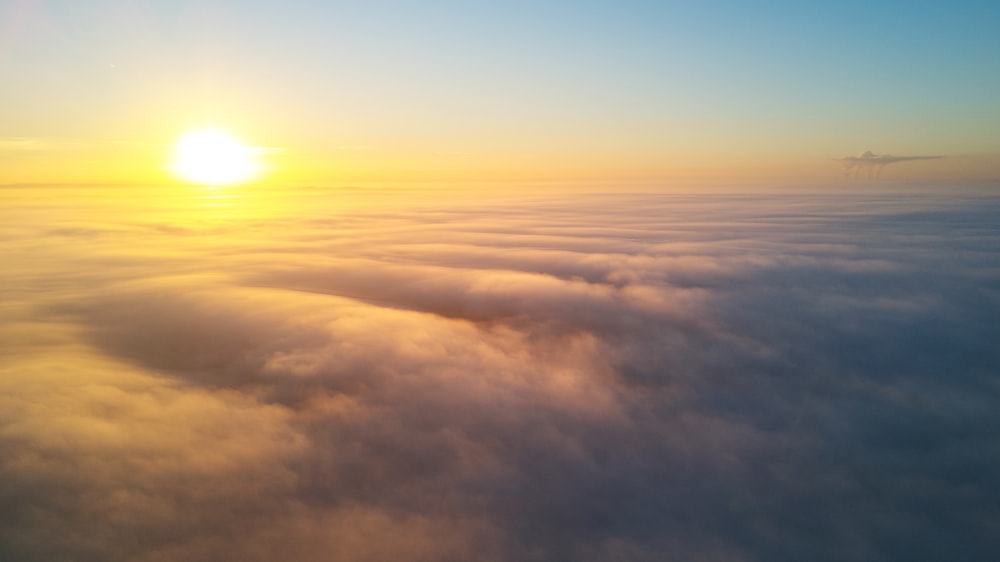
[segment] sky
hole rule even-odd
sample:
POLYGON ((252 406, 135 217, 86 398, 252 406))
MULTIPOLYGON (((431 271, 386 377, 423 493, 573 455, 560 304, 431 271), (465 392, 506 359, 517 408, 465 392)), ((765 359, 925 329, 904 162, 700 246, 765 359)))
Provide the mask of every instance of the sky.
POLYGON ((1000 417, 1000 164, 1000 6, 984 2, 490 2, 36 1, 0 1, 0 561, 151 562, 849 562, 935 560, 994 562, 1000 549, 1000 417))
POLYGON ((797 2, 531 2, 431 1, 427 2, 105 1, 97 2, 10 0, 0 8, 0 183, 163 183, 169 148, 186 130, 213 123, 255 146, 269 148, 269 182, 318 185, 378 183, 505 181, 639 183, 830 180, 840 177, 840 167, 830 159, 871 151, 880 154, 949 156, 941 161, 900 164, 887 169, 889 179, 996 178, 1000 173, 1000 105, 1000 9, 992 2, 840 2, 835 5, 797 2))

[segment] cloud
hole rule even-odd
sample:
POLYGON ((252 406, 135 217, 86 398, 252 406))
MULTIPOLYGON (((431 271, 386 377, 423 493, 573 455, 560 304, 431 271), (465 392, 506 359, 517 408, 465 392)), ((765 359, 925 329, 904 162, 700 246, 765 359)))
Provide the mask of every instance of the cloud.
POLYGON ((30 152, 50 150, 59 146, 48 141, 34 138, 14 137, 0 138, 0 152, 6 151, 13 152, 30 152))
POLYGON ((59 197, 19 200, 5 225, 4 313, 0 407, 0 559, 158 560, 752 560, 989 559, 996 509, 984 500, 997 485, 996 398, 998 288, 995 281, 1000 204, 993 195, 832 195, 788 196, 575 195, 463 198, 452 192, 402 194, 389 204, 377 194, 310 190, 273 196, 284 205, 264 205, 269 194, 224 208, 180 204, 179 196, 78 199, 74 216, 52 212, 70 201, 59 197))
MULTIPOLYGON (((19 155, 42 153, 88 151, 114 145, 128 147, 159 147, 157 145, 144 142, 124 140, 106 141, 84 141, 80 140, 26 137, 0 137, 0 155, 19 155)), ((261 154, 267 154, 270 149, 262 149, 261 154)))
POLYGON ((861 170, 867 170, 867 176, 869 179, 878 177, 881 173, 883 168, 887 165, 900 162, 922 160, 930 160, 944 158, 940 155, 930 156, 903 156, 881 155, 874 154, 870 151, 866 151, 856 156, 851 156, 835 159, 844 166, 845 176, 853 174, 852 177, 858 178, 861 170))

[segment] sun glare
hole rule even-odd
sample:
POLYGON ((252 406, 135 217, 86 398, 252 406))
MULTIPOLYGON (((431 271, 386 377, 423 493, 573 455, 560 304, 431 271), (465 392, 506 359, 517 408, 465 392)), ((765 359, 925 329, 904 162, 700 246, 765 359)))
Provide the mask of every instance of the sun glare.
POLYGON ((213 128, 204 128, 184 134, 175 145, 169 169, 174 176, 183 181, 196 184, 216 186, 239 184, 252 180, 260 176, 263 170, 258 158, 258 149, 246 146, 230 134, 213 128))

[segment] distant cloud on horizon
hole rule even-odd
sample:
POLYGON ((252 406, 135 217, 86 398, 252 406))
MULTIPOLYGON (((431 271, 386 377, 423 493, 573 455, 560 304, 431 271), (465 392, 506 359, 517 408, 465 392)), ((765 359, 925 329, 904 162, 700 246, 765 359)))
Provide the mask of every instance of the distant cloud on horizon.
POLYGON ((117 145, 140 146, 161 146, 146 142, 123 140, 110 141, 106 140, 87 140, 22 137, 0 137, 0 152, 37 152, 58 151, 91 149, 104 146, 117 145))
POLYGON ((14 151, 18 152, 27 151, 39 151, 51 149, 56 146, 50 141, 35 138, 19 137, 7 137, 5 138, 0 138, 0 152, 9 151, 14 151))
POLYGON ((845 177, 849 177, 858 178, 861 170, 866 170, 868 179, 878 178, 881 174, 883 168, 887 165, 900 162, 922 160, 931 160, 945 158, 941 155, 919 156, 895 156, 884 154, 875 154, 870 151, 866 151, 856 156, 850 156, 834 159, 841 163, 845 171, 845 177))

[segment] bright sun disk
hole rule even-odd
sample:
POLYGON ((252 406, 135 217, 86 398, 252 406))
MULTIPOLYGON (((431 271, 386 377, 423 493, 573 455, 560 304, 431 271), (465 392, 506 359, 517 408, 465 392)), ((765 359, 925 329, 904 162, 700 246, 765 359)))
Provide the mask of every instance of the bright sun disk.
POLYGON ((252 180, 259 176, 263 170, 258 158, 259 149, 246 146, 230 134, 213 128, 204 128, 184 134, 175 145, 169 169, 174 176, 184 181, 197 184, 217 186, 238 184, 252 180))

